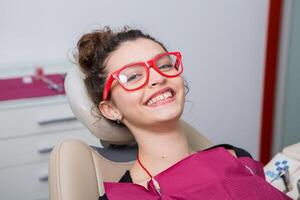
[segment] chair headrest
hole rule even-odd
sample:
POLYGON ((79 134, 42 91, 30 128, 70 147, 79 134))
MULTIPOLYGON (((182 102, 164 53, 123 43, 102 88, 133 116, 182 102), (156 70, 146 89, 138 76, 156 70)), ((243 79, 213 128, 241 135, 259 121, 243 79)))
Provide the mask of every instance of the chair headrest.
POLYGON ((99 110, 93 103, 89 96, 86 88, 84 82, 85 76, 78 66, 75 66, 68 72, 66 77, 64 85, 68 101, 72 111, 78 120, 94 135, 102 141, 109 144, 129 144, 134 142, 134 138, 130 131, 125 126, 121 126, 114 123, 101 116, 99 110))

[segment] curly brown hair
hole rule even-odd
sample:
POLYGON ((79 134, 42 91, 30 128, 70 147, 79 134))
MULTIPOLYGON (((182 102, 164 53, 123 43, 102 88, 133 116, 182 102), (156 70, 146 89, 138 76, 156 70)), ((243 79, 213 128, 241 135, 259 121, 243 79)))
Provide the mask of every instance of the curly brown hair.
POLYGON ((77 47, 78 53, 75 58, 79 64, 80 67, 86 76, 84 81, 89 95, 96 107, 102 100, 102 94, 104 89, 104 85, 107 77, 107 73, 105 70, 105 62, 107 57, 120 46, 121 43, 128 41, 133 41, 137 39, 142 38, 148 39, 158 43, 160 45, 167 51, 164 45, 148 34, 143 33, 140 29, 132 29, 127 26, 120 31, 115 32, 108 26, 106 26, 102 29, 93 31, 93 32, 85 34, 78 40, 77 47))

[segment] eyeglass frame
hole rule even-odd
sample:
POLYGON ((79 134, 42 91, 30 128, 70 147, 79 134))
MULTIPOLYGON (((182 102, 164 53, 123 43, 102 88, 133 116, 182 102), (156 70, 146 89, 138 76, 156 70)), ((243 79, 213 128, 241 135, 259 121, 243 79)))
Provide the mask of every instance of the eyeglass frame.
POLYGON ((129 91, 133 91, 138 90, 145 86, 148 81, 149 81, 150 73, 150 69, 151 67, 161 75, 167 78, 171 78, 179 76, 183 71, 182 56, 180 52, 178 51, 174 51, 176 52, 167 52, 160 54, 149 60, 144 62, 139 62, 127 64, 109 75, 109 77, 105 83, 103 93, 103 100, 107 100, 110 89, 112 84, 114 80, 117 80, 124 90, 129 91), (127 68, 131 66, 137 66, 135 65, 139 65, 144 67, 146 71, 147 76, 145 82, 140 86, 136 88, 132 89, 127 89, 123 84, 119 78, 119 76, 120 72, 127 68), (174 55, 177 57, 175 58, 179 60, 181 66, 181 70, 178 74, 174 75, 167 75, 161 72, 157 66, 156 65, 155 61, 162 57, 167 55, 174 55))

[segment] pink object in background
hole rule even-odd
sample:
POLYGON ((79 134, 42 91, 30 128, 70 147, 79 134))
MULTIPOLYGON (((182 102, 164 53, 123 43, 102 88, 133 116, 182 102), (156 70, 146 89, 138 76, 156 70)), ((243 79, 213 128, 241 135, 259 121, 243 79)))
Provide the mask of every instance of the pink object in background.
POLYGON ((58 74, 44 75, 43 69, 37 69, 37 74, 33 76, 20 77, 16 78, 0 79, 0 101, 9 100, 29 98, 37 97, 50 96, 56 95, 65 94, 63 86, 64 80, 64 74, 58 74), (39 78, 35 78, 38 74, 39 78))
POLYGON ((35 77, 36 79, 40 79, 46 75, 44 75, 44 71, 42 67, 43 66, 38 66, 37 68, 36 66, 35 73, 35 77))
POLYGON ((62 84, 58 84, 53 81, 46 76, 45 77, 44 71, 42 66, 40 66, 36 68, 35 73, 35 77, 37 80, 41 80, 48 85, 49 88, 59 92, 63 91, 64 89, 62 84))

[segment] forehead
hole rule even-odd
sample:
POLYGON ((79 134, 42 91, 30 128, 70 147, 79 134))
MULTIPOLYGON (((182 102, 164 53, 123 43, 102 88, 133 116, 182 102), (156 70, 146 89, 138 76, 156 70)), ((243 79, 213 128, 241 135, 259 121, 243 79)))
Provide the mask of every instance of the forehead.
POLYGON ((146 61, 152 58, 161 53, 164 53, 165 51, 158 43, 153 41, 149 39, 140 38, 135 40, 123 42, 117 49, 110 54, 106 60, 106 69, 108 73, 115 71, 125 65, 136 62, 146 61))

